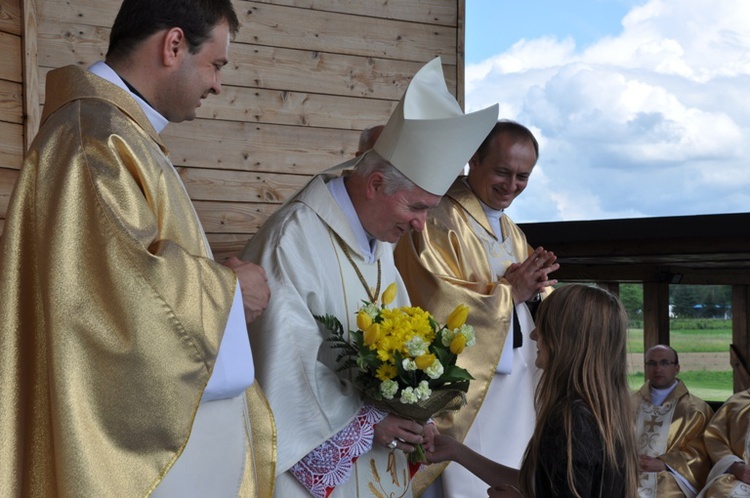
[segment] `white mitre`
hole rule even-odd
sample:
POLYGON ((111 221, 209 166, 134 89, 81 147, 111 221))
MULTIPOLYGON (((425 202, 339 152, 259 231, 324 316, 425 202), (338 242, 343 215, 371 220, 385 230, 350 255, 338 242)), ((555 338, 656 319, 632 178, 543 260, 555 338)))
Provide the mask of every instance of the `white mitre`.
POLYGON ((436 57, 416 73, 372 149, 421 188, 433 194, 442 196, 461 172, 466 164, 497 122, 499 108, 497 104, 476 112, 464 114, 458 103, 450 93, 445 82, 440 57, 436 57))

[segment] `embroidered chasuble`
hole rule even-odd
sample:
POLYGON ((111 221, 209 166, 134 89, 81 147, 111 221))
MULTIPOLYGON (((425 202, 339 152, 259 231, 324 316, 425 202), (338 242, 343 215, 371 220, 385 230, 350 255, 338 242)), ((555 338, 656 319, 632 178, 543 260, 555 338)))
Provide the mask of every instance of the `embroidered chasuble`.
MULTIPOLYGON (((469 322, 476 331, 477 345, 464 351, 457 362, 475 377, 467 394, 467 405, 444 418, 435 419, 440 432, 451 435, 485 456, 511 467, 519 468, 527 444, 533 432, 535 420, 533 398, 539 372, 535 366, 536 350, 535 342, 528 338, 534 323, 525 303, 515 307, 521 329, 522 347, 513 349, 512 335, 514 306, 509 283, 502 277, 510 263, 524 261, 532 251, 523 233, 505 214, 499 219, 503 237, 495 234, 479 201, 462 178, 455 181, 438 206, 429 211, 425 228, 422 232, 411 232, 402 238, 394 253, 399 270, 409 291, 412 303, 431 312, 440 323, 459 303, 469 305, 469 322)), ((441 480, 446 497, 454 498, 481 496, 486 494, 487 485, 457 464, 451 464, 441 480)), ((415 477, 414 488, 418 496, 446 468, 446 464, 428 466, 415 477)), ((429 496, 439 496, 435 490, 431 488, 429 496)))
POLYGON ((750 390, 737 393, 732 396, 719 408, 707 427, 704 437, 707 450, 713 464, 706 487, 698 497, 702 498, 745 498, 750 497, 750 485, 737 480, 734 475, 728 472, 732 464, 738 462, 750 463, 750 390))
MULTIPOLYGON (((0 402, 0 486, 8 496, 146 496, 159 486, 184 454, 207 382, 212 373, 236 290, 235 272, 213 261, 197 216, 160 137, 136 102, 121 88, 75 65, 49 72, 42 126, 29 150, 13 194, 0 246, 0 380, 4 387, 0 402)), ((253 468, 271 469, 272 443, 270 437, 251 440, 249 419, 262 414, 271 425, 267 405, 245 405, 245 395, 239 395, 230 421, 237 430, 235 495, 256 496, 253 468), (253 461, 253 451, 259 451, 264 444, 269 460, 253 461)), ((246 393, 261 401, 263 395, 252 388, 246 393)))
POLYGON ((335 314, 346 330, 356 329, 356 310, 377 286, 379 259, 381 268, 381 292, 394 281, 399 289, 393 307, 408 305, 408 296, 393 262, 391 245, 377 240, 374 245, 374 262, 367 262, 362 254, 351 226, 326 187, 327 175, 320 175, 275 213, 245 247, 241 257, 260 263, 267 272, 271 296, 267 310, 249 328, 256 368, 256 378, 263 388, 274 412, 278 436, 278 455, 275 495, 280 498, 320 496, 330 487, 334 488, 331 496, 344 498, 381 496, 394 497, 411 497, 411 475, 404 453, 372 442, 373 424, 380 420, 364 405, 347 372, 337 373, 336 351, 325 341, 331 334, 315 320, 314 315, 335 314), (341 239, 353 261, 348 259, 335 235, 341 239), (367 285, 367 290, 353 266, 358 268, 367 285))
POLYGON ((661 472, 643 472, 639 474, 639 496, 644 497, 694 497, 704 484, 709 466, 703 438, 703 433, 713 413, 707 403, 689 393, 683 382, 678 380, 677 384, 661 405, 652 405, 650 385, 647 381, 639 391, 633 394, 637 412, 637 437, 638 454, 657 457, 667 465, 669 470, 661 472))

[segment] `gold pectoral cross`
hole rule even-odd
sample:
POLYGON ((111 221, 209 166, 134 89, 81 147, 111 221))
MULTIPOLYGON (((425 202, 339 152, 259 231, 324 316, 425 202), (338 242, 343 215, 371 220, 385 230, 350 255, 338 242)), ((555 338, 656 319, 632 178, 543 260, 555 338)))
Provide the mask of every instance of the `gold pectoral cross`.
POLYGON ((647 427, 647 432, 651 432, 651 433, 655 432, 655 429, 658 425, 658 427, 662 427, 663 423, 663 421, 657 421, 656 417, 653 415, 651 415, 651 420, 649 421, 644 421, 644 427, 647 427))

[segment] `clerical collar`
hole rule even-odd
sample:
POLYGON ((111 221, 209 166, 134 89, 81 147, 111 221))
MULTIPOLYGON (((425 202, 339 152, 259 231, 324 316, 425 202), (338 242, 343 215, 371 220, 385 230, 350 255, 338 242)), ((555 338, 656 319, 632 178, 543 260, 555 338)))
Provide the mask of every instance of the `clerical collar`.
POLYGON ((477 197, 484 212, 487 217, 491 227, 496 236, 498 240, 502 242, 503 240, 502 228, 501 227, 500 220, 504 214, 504 210, 496 210, 487 205, 483 202, 477 197))
POLYGON ((660 389, 652 387, 650 389, 651 397, 651 401, 653 405, 661 406, 664 401, 678 385, 678 381, 676 379, 673 384, 669 387, 660 389))
POLYGON ((374 245, 375 241, 374 237, 370 236, 363 227, 354 207, 345 185, 343 177, 337 177, 328 181, 327 188, 338 205, 345 215, 354 233, 357 244, 365 260, 369 263, 373 263, 375 259, 374 245))
POLYGON ((468 176, 463 176, 462 180, 469 190, 471 190, 482 208, 497 239, 501 242, 503 241, 503 236, 500 221, 504 213, 504 210, 495 210, 486 204, 476 195, 468 181, 468 176))
POLYGON ((126 82, 109 66, 104 61, 98 61, 87 69, 91 72, 128 92, 136 101, 144 112, 157 133, 161 133, 168 123, 168 120, 157 111, 130 85, 126 82))

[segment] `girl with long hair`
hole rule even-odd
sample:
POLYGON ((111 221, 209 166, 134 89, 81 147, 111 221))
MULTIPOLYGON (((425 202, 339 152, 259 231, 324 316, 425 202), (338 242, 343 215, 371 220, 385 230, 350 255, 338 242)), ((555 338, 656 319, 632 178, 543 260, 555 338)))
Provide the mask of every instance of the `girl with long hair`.
POLYGON ((537 341, 538 350, 536 364, 543 371, 534 396, 537 418, 534 434, 526 449, 520 472, 487 459, 447 436, 437 436, 433 450, 426 455, 431 462, 451 460, 462 465, 491 486, 488 492, 490 497, 522 497, 631 498, 637 495, 637 457, 633 413, 627 381, 626 341, 627 337, 627 316, 618 298, 603 289, 579 284, 570 284, 557 289, 540 304, 536 317, 536 328, 530 336, 537 341))

